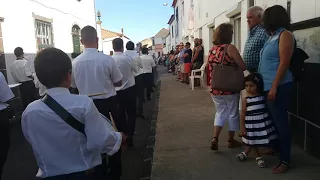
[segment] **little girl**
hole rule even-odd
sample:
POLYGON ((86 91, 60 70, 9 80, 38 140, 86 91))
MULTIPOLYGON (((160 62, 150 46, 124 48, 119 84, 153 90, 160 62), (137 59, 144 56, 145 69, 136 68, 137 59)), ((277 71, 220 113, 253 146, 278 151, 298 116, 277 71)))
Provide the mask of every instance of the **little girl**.
POLYGON ((238 160, 243 161, 247 159, 247 157, 251 150, 254 150, 256 154, 256 160, 259 167, 262 168, 266 167, 265 163, 259 152, 259 147, 268 147, 272 141, 277 138, 276 132, 269 115, 265 105, 265 101, 263 83, 262 76, 257 73, 252 73, 245 78, 245 86, 247 97, 242 100, 242 106, 240 130, 240 135, 242 136, 242 140, 245 146, 245 151, 237 155, 238 160))

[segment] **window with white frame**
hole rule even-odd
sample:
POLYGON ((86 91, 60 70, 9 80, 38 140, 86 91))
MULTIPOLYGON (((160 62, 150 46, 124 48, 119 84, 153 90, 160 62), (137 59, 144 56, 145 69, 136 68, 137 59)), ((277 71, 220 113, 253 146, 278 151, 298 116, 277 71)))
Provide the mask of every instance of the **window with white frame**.
POLYGON ((234 44, 240 52, 241 50, 241 16, 239 15, 240 16, 236 16, 234 19, 234 44))
POLYGON ((53 40, 52 25, 51 23, 35 19, 35 31, 38 51, 39 50, 49 47, 53 47, 53 40))

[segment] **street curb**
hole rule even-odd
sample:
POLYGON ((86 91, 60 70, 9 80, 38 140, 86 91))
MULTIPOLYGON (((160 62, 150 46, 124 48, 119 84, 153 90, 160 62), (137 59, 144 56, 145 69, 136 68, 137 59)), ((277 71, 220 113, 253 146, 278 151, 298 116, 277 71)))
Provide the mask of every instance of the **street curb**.
POLYGON ((149 123, 150 127, 148 140, 145 148, 143 152, 144 158, 143 170, 143 174, 140 180, 150 180, 151 178, 153 162, 154 154, 154 150, 156 139, 156 133, 157 123, 159 108, 159 104, 161 88, 161 80, 159 80, 157 84, 157 88, 155 98, 155 102, 152 116, 149 123))

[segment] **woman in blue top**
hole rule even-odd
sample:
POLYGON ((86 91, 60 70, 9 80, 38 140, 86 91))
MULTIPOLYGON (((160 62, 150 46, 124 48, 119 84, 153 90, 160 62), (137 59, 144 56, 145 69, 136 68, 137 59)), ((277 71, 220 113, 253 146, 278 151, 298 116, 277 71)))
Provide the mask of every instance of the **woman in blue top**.
POLYGON ((286 10, 282 6, 276 5, 266 9, 263 18, 263 25, 270 36, 269 40, 266 43, 261 51, 261 58, 259 66, 259 73, 262 75, 264 83, 264 90, 266 93, 268 101, 268 106, 275 126, 278 133, 278 143, 276 143, 276 149, 280 154, 279 160, 280 158, 279 164, 271 171, 275 174, 285 173, 289 168, 291 152, 291 135, 287 112, 289 104, 292 82, 292 75, 289 70, 291 55, 292 57, 294 46, 294 38, 291 32, 288 31, 290 24, 290 18, 286 10))

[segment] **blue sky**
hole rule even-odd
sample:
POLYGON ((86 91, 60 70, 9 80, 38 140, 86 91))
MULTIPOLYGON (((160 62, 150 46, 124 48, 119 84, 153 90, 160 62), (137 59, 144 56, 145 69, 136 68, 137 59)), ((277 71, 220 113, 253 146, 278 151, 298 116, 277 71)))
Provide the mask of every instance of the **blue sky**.
POLYGON ((124 34, 136 43, 148 37, 152 37, 162 28, 168 28, 167 23, 170 17, 173 13, 173 9, 171 8, 172 0, 96 0, 96 10, 101 12, 102 27, 106 29, 120 33, 122 27, 124 30, 124 34), (166 1, 170 6, 162 6, 166 1))

